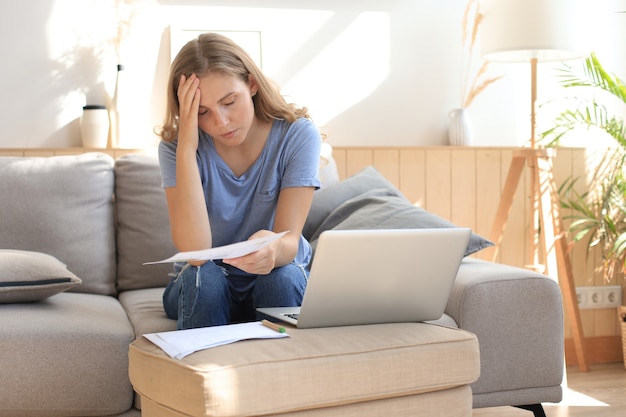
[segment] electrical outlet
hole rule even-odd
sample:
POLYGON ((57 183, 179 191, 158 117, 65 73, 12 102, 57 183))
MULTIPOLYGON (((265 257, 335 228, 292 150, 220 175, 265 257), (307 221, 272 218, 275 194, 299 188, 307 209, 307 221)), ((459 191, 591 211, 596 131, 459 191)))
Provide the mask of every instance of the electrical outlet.
POLYGON ((622 302, 622 286, 591 286, 589 287, 577 287, 576 292, 579 309, 590 309, 613 308, 619 307, 622 302))

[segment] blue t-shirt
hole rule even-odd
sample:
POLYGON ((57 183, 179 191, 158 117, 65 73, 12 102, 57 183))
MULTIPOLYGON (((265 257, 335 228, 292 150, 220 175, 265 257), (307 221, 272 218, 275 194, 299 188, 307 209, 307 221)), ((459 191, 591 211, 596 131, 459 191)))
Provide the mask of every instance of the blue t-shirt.
MULTIPOLYGON (((273 230, 274 218, 280 190, 291 187, 312 187, 319 188, 319 159, 321 140, 320 132, 310 120, 300 117, 293 124, 281 119, 274 121, 261 154, 248 170, 239 177, 235 176, 230 168, 217 153, 211 136, 199 129, 199 142, 196 156, 210 220, 213 246, 215 247, 246 240, 254 233, 262 229, 273 230)), ((171 187, 176 185, 176 153, 177 141, 168 142, 162 141, 159 145, 159 158, 163 188, 171 187)), ((311 257, 311 246, 301 235, 298 252, 293 262, 300 265, 308 265, 311 257)))

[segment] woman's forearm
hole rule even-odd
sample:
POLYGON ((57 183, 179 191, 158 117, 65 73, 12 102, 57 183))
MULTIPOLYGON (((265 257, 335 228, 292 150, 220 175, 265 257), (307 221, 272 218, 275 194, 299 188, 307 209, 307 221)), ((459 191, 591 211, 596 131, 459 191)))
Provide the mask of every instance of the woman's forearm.
POLYGON ((176 175, 176 186, 166 189, 167 200, 169 209, 172 237, 174 243, 178 250, 183 251, 206 249, 212 246, 210 223, 196 159, 195 152, 188 152, 181 149, 177 152, 176 175))

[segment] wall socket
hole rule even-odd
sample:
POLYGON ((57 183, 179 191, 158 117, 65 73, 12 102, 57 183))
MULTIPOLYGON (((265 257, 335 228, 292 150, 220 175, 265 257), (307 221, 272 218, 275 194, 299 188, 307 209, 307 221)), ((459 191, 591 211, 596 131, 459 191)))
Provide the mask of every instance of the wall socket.
POLYGON ((622 303, 622 286, 590 286, 588 287, 576 287, 576 292, 579 308, 580 309, 591 309, 614 308, 619 307, 622 303))

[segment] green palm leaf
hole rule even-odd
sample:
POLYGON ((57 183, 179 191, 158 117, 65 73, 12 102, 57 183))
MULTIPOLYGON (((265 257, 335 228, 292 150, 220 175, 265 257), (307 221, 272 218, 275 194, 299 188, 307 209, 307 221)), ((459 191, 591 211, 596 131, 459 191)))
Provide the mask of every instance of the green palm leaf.
MULTIPOLYGON (((624 276, 626 269, 626 176, 623 168, 626 157, 626 127, 623 117, 613 114, 609 108, 597 98, 579 97, 572 96, 564 99, 573 105, 559 114, 554 120, 553 126, 540 134, 543 142, 546 146, 557 146, 566 135, 575 129, 595 127, 601 129, 613 138, 618 147, 614 154, 607 153, 602 163, 598 165, 594 181, 581 193, 576 190, 576 179, 569 178, 559 187, 560 203, 562 207, 570 210, 571 214, 563 218, 570 221, 568 231, 572 239, 572 244, 586 244, 588 256, 592 248, 598 247, 601 252, 605 274, 624 276)), ((598 89, 608 93, 626 105, 626 87, 623 81, 603 68, 596 55, 592 53, 584 62, 582 74, 567 65, 560 68, 557 75, 562 86, 567 88, 578 87, 598 89)), ((595 135, 590 135, 590 140, 597 140, 595 135)))
MULTIPOLYGON (((565 100, 574 103, 574 108, 562 111, 555 120, 554 126, 541 133, 542 141, 548 146, 558 146, 562 138, 568 133, 577 128, 595 126, 602 129, 612 137, 621 147, 626 149, 626 126, 623 119, 611 114, 605 105, 593 99, 583 98, 575 97, 565 97, 565 100)), ((583 74, 579 74, 572 66, 565 65, 557 70, 561 85, 566 88, 579 87, 588 87, 602 90, 612 95, 626 105, 626 86, 620 78, 604 69, 596 55, 592 53, 585 61, 583 68, 583 74)))

